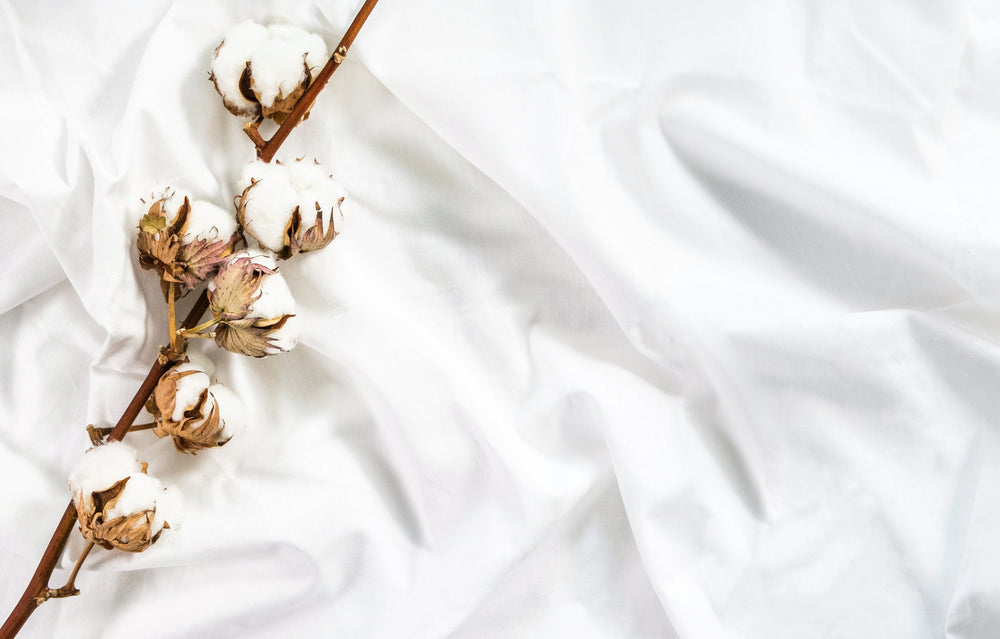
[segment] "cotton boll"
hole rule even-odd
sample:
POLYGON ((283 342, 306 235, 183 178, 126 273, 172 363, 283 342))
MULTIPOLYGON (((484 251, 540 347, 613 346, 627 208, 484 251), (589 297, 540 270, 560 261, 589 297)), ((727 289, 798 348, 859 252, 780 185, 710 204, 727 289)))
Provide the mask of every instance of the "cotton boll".
POLYGON ((285 236, 290 219, 290 210, 294 207, 297 200, 295 189, 291 186, 287 169, 279 163, 271 164, 256 160, 251 162, 244 168, 238 185, 242 193, 240 219, 247 233, 256 239, 262 246, 276 252, 282 249, 285 236))
MULTIPOLYGON (((192 454, 225 444, 231 436, 226 427, 226 421, 229 417, 217 401, 217 393, 225 394, 225 388, 211 379, 209 374, 200 368, 197 356, 193 360, 189 354, 190 360, 176 364, 160 379, 147 406, 155 421, 154 433, 160 437, 171 437, 178 451, 192 454)), ((227 404, 236 405, 231 395, 227 395, 227 404)))
POLYGON ((297 204, 297 194, 291 187, 267 180, 261 180, 248 192, 253 193, 245 197, 243 225, 246 232, 271 251, 278 252, 282 250, 291 217, 291 212, 297 204))
POLYGON ((279 162, 273 163, 269 163, 256 159, 246 164, 242 171, 238 184, 241 191, 250 186, 254 182, 267 179, 267 181, 285 186, 291 186, 288 169, 284 165, 279 162))
POLYGON ((282 258, 287 259, 293 255, 324 248, 336 237, 338 228, 343 218, 340 206, 346 195, 344 188, 332 178, 327 170, 315 160, 299 159, 284 165, 279 163, 268 165, 258 161, 245 167, 240 185, 243 190, 238 202, 238 218, 248 234, 282 258), (292 220, 297 210, 300 221, 297 225, 292 220))
POLYGON ((307 161, 303 158, 291 162, 285 165, 289 182, 295 190, 301 192, 331 180, 329 174, 320 164, 315 161, 307 161))
POLYGON ((87 451, 67 482, 74 494, 73 500, 81 531, 86 538, 106 548, 114 548, 131 552, 141 552, 157 540, 166 523, 155 515, 157 501, 164 491, 159 481, 145 473, 145 465, 137 462, 133 449, 119 442, 109 442, 87 451), (94 499, 95 493, 100 496, 99 500, 94 499))
POLYGON ((270 36, 274 39, 280 40, 300 51, 306 52, 306 62, 312 71, 316 72, 327 62, 328 52, 325 42, 318 35, 307 32, 297 27, 290 25, 275 24, 268 28, 270 36))
POLYGON ((167 212, 167 220, 168 224, 173 223, 175 220, 178 212, 186 199, 190 201, 193 199, 189 190, 172 188, 164 191, 163 196, 165 199, 163 204, 164 208, 167 212))
POLYGON ((129 445, 116 441, 112 441, 86 451, 68 478, 69 485, 74 494, 82 496, 83 502, 82 507, 92 508, 92 493, 105 490, 124 478, 141 471, 141 464, 137 461, 135 451, 129 445))
POLYGON ((217 49, 212 66, 212 79, 226 106, 235 115, 252 118, 260 116, 272 118, 280 124, 291 110, 294 104, 325 63, 328 56, 328 50, 321 37, 289 25, 274 25, 267 28, 250 23, 242 23, 229 32, 217 49), (240 90, 240 81, 248 71, 249 86, 250 94, 240 90))

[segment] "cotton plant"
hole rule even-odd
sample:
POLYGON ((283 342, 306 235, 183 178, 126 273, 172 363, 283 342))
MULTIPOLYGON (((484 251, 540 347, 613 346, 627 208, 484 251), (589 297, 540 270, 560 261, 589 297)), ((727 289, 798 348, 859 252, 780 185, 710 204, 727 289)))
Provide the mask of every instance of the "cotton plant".
POLYGON ((115 427, 87 426, 92 445, 82 456, 67 480, 72 499, 26 591, 0 631, 0 639, 14 638, 34 609, 48 599, 79 594, 74 583, 84 561, 95 546, 133 553, 146 551, 171 532, 170 521, 176 513, 176 491, 151 474, 135 449, 120 441, 131 431, 149 429, 159 438, 169 438, 178 452, 192 455, 210 452, 226 444, 244 428, 244 414, 237 394, 215 378, 212 359, 188 349, 189 340, 203 338, 232 353, 258 358, 286 353, 297 344, 299 326, 292 290, 280 269, 279 262, 327 247, 340 231, 345 190, 315 157, 276 161, 274 155, 291 130, 306 117, 316 97, 343 58, 377 0, 367 0, 331 57, 323 38, 290 25, 237 24, 224 37, 212 57, 210 77, 227 111, 248 121, 243 129, 256 147, 258 158, 244 167, 234 188, 233 204, 228 207, 197 198, 177 185, 153 187, 140 200, 136 213, 138 266, 157 275, 167 308, 168 344, 162 347, 145 381, 115 427), (87 541, 65 586, 53 589, 46 584, 74 527, 87 541), (188 316, 178 325, 175 311, 177 300, 197 291, 199 296, 188 316), (270 140, 263 140, 256 127, 267 118, 281 125, 270 140), (148 424, 134 424, 143 405, 154 420, 148 424))

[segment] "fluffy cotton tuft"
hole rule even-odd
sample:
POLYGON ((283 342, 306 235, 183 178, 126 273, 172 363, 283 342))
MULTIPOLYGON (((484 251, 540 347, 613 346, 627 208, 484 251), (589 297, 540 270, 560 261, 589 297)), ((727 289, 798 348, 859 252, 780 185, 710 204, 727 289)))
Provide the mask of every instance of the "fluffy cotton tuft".
POLYGON ((221 240, 228 241, 237 230, 238 224, 234 214, 206 201, 197 200, 192 201, 184 236, 181 241, 188 242, 196 240, 194 239, 209 241, 221 240))
POLYGON ((222 436, 227 439, 233 437, 245 428, 245 418, 242 401, 233 391, 223 384, 216 383, 209 388, 209 392, 219 410, 223 424, 222 436))
POLYGON ((210 377, 203 369, 191 362, 186 362, 174 366, 175 373, 191 373, 186 375, 177 375, 176 380, 175 404, 171 417, 174 421, 180 421, 183 417, 186 410, 196 405, 202 393, 211 385, 212 381, 210 377))
POLYGON ((291 350, 297 343, 299 328, 298 318, 294 316, 296 309, 296 303, 284 277, 279 273, 275 273, 262 278, 260 288, 260 297, 252 304, 248 317, 264 319, 278 318, 284 315, 291 315, 281 328, 270 334, 272 341, 270 349, 271 354, 291 350))
POLYGON ((215 366, 211 359, 205 355, 195 351, 189 350, 184 354, 188 360, 187 364, 191 365, 196 369, 201 371, 213 378, 215 371, 215 366))
POLYGON ((256 159, 245 167, 238 184, 238 190, 245 194, 241 200, 244 227, 246 232, 256 239, 264 247, 275 252, 282 250, 293 210, 298 205, 298 193, 291 185, 287 169, 281 164, 269 164, 256 159))
MULTIPOLYGON (((166 491, 159 480, 144 473, 139 472, 131 474, 124 488, 111 508, 105 511, 105 518, 109 520, 117 517, 121 517, 148 510, 155 510, 160 497, 166 491)), ((151 533, 156 534, 162 527, 162 522, 158 529, 155 525, 151 533)))
POLYGON ((274 273, 264 277, 260 280, 259 296, 250 307, 248 317, 266 319, 280 317, 287 314, 294 314, 296 310, 296 303, 284 277, 279 273, 274 273))

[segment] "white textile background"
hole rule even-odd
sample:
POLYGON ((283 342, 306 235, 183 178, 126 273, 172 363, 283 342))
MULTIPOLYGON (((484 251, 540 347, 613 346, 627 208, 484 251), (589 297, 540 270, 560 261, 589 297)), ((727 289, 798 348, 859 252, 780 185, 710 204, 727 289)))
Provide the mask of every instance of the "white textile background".
MULTIPOLYGON (((298 299, 304 334, 296 351, 262 360, 241 358, 199 343, 247 406, 249 428, 225 447, 189 458, 148 432, 129 437, 153 473, 184 495, 184 521, 138 556, 95 550, 78 580, 82 596, 45 604, 27 622, 25 638, 483 637, 964 639, 1000 637, 1000 347, 1000 3, 971 1, 839 2, 381 0, 344 64, 278 157, 317 156, 351 193, 344 232, 328 249, 280 265, 298 299)), ((165 339, 165 312, 154 276, 137 268, 133 230, 155 183, 175 185, 226 206, 251 146, 206 79, 211 53, 228 26, 247 18, 298 23, 335 44, 361 2, 0 1, 0 566, 0 616, 17 601, 68 498, 64 477, 86 444, 85 424, 114 424, 165 339)), ((64 578, 83 540, 75 534, 52 585, 64 578)))

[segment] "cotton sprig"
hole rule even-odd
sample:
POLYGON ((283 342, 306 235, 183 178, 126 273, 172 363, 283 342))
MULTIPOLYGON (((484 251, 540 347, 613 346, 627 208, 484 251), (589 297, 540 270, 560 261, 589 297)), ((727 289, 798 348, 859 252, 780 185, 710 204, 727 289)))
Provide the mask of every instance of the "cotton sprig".
POLYGON ((320 37, 293 26, 285 25, 272 25, 267 27, 248 21, 232 27, 216 50, 210 76, 227 109, 235 115, 251 119, 262 117, 272 119, 281 124, 327 60, 328 54, 326 45, 320 37))
MULTIPOLYGON (((172 493, 147 472, 147 463, 139 462, 133 449, 118 441, 130 431, 152 428, 159 437, 171 437, 178 450, 191 453, 225 445, 240 422, 239 403, 231 392, 211 380, 212 369, 187 352, 187 337, 206 337, 233 352, 259 357, 289 350, 297 341, 295 302, 275 260, 326 247, 339 232, 343 191, 318 163, 299 160, 285 167, 260 165, 247 169, 236 196, 238 211, 229 211, 174 189, 157 189, 138 216, 136 242, 140 267, 157 272, 167 305, 169 346, 162 347, 147 376, 113 428, 88 427, 93 445, 67 479, 73 497, 71 509, 62 517, 28 585, 0 632, 5 637, 14 637, 35 609, 47 600, 80 594, 73 582, 94 546, 140 552, 150 547, 169 526, 166 516, 172 493), (54 589, 48 584, 73 528, 74 513, 88 543, 78 557, 65 585, 54 589), (177 298, 204 285, 204 289, 178 329, 175 315, 177 298), (253 242, 271 250, 236 252, 246 245, 242 226, 253 227, 253 242), (144 403, 156 421, 150 424, 134 424, 144 403), (214 314, 208 322, 198 324, 208 306, 214 314)), ((209 75, 230 112, 250 119, 243 127, 263 161, 271 161, 292 130, 306 117, 317 96, 342 61, 377 0, 365 0, 329 60, 323 39, 291 26, 265 27, 247 22, 233 28, 217 48, 209 75), (271 139, 264 141, 257 128, 266 117, 281 125, 271 139)))

